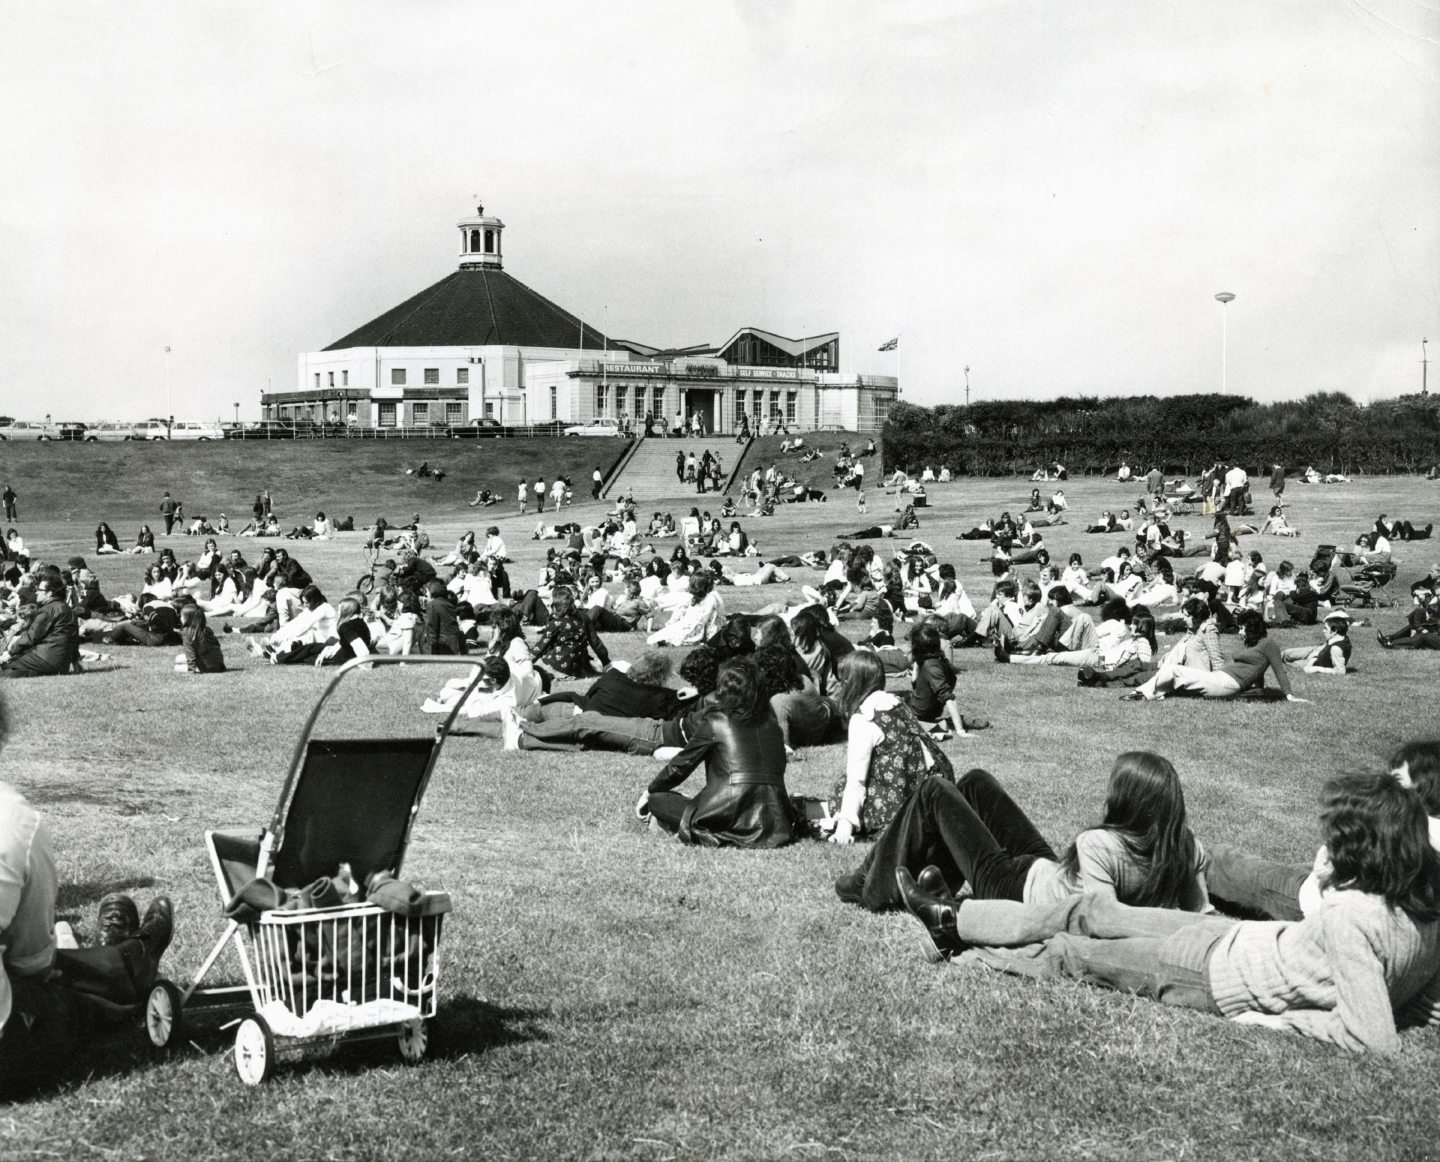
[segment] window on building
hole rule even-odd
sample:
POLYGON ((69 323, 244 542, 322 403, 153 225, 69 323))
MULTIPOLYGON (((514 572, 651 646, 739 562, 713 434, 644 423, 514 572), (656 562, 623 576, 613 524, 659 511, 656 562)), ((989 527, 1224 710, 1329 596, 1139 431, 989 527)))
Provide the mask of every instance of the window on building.
POLYGON ((395 401, 381 401, 379 405, 378 426, 393 428, 397 423, 397 407, 395 401))
POLYGON ((493 419, 495 418, 496 406, 493 401, 484 401, 484 411, 485 417, 493 419))
POLYGON ((606 416, 608 412, 608 385, 603 382, 595 384, 595 414, 597 418, 606 416))
POLYGON ((438 368, 425 368, 423 371, 423 381, 425 385, 439 385, 440 379, 440 373, 438 368))
POLYGON ((321 387, 321 374, 317 371, 314 375, 314 385, 317 390, 321 387))
POLYGON ((453 401, 445 403, 445 419, 447 424, 455 425, 464 424, 464 412, 465 404, 460 401, 453 401))
POLYGON ((638 418, 642 418, 646 410, 646 401, 647 393, 645 388, 639 384, 633 387, 633 409, 634 415, 638 418))
POLYGON ((459 367, 456 372, 456 385, 469 385, 469 367, 459 367))
POLYGON ((335 376, 333 371, 327 372, 327 385, 332 388, 335 386, 335 376))
POLYGON ((663 386, 657 386, 652 389, 652 412, 657 418, 664 415, 664 392, 665 390, 663 386))
POLYGON ((349 382, 349 374, 348 370, 342 370, 341 374, 342 376, 342 386, 348 386, 349 382))
POLYGON ((552 383, 549 388, 549 418, 553 421, 558 419, 558 387, 552 383))
POLYGON ((484 253, 491 254, 495 253, 495 232, 488 228, 484 233, 484 253))
POLYGON ((469 232, 469 244, 468 248, 470 252, 478 252, 480 248, 480 232, 477 228, 469 232))
POLYGON ((873 402, 874 426, 877 429, 883 428, 888 420, 889 399, 884 399, 876 398, 873 402))
POLYGON ((797 392, 787 392, 785 400, 785 422, 789 425, 794 425, 796 422, 797 404, 797 392))
POLYGON ((413 426, 427 426, 429 422, 429 402, 418 401, 411 404, 411 421, 413 426))
POLYGON ((407 381, 405 368, 391 368, 390 381, 392 386, 405 386, 407 381))

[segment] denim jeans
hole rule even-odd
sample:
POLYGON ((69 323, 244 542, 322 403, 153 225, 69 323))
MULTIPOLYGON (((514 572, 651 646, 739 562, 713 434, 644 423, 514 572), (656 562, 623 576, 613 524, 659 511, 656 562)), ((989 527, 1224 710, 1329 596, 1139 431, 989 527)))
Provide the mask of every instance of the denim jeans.
POLYGON ((523 722, 520 743, 522 749, 576 750, 586 745, 599 749, 618 750, 637 755, 649 755, 662 745, 664 723, 660 720, 647 718, 619 718, 586 711, 576 715, 538 723, 523 722))
POLYGON ((1209 849, 1210 864, 1206 873, 1207 885, 1212 899, 1254 912, 1275 920, 1300 920, 1304 918, 1298 900, 1299 890, 1311 869, 1305 864, 1283 864, 1248 854, 1228 845, 1219 845, 1209 849))

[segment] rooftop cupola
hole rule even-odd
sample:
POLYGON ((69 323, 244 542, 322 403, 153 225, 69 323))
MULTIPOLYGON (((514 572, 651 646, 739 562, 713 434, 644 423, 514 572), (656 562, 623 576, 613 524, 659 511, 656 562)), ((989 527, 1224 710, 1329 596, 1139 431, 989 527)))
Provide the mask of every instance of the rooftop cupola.
POLYGON ((463 219, 457 224, 461 234, 460 269, 489 268, 501 269, 502 265, 501 237, 505 224, 497 218, 485 214, 483 205, 477 205, 476 213, 463 219))

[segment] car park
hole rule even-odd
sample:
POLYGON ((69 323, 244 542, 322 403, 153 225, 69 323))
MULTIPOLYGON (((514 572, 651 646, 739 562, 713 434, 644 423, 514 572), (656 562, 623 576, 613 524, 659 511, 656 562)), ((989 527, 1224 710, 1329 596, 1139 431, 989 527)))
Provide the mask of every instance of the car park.
POLYGON ((0 440, 31 440, 46 441, 59 438, 59 429, 57 425, 33 421, 14 420, 6 424, 0 425, 0 440))
POLYGON ((592 420, 588 425, 576 425, 565 428, 563 435, 570 436, 618 437, 621 433, 618 421, 610 418, 600 418, 592 420))
POLYGON ((85 442, 97 442, 128 441, 132 439, 135 428, 135 424, 127 422, 105 421, 88 425, 85 430, 84 437, 85 442))

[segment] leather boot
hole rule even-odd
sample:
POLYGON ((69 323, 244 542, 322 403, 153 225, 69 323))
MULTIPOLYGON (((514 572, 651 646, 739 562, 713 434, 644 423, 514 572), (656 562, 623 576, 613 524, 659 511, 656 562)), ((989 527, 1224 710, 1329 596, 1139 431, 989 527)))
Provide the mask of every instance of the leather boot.
MULTIPOLYGON (((896 882, 907 909, 921 924, 923 929, 922 950, 930 961, 937 963, 948 960, 964 947, 958 935, 954 902, 952 898, 923 891, 906 868, 896 868, 896 882)), ((920 875, 931 883, 940 876, 939 869, 926 867, 920 875)))

